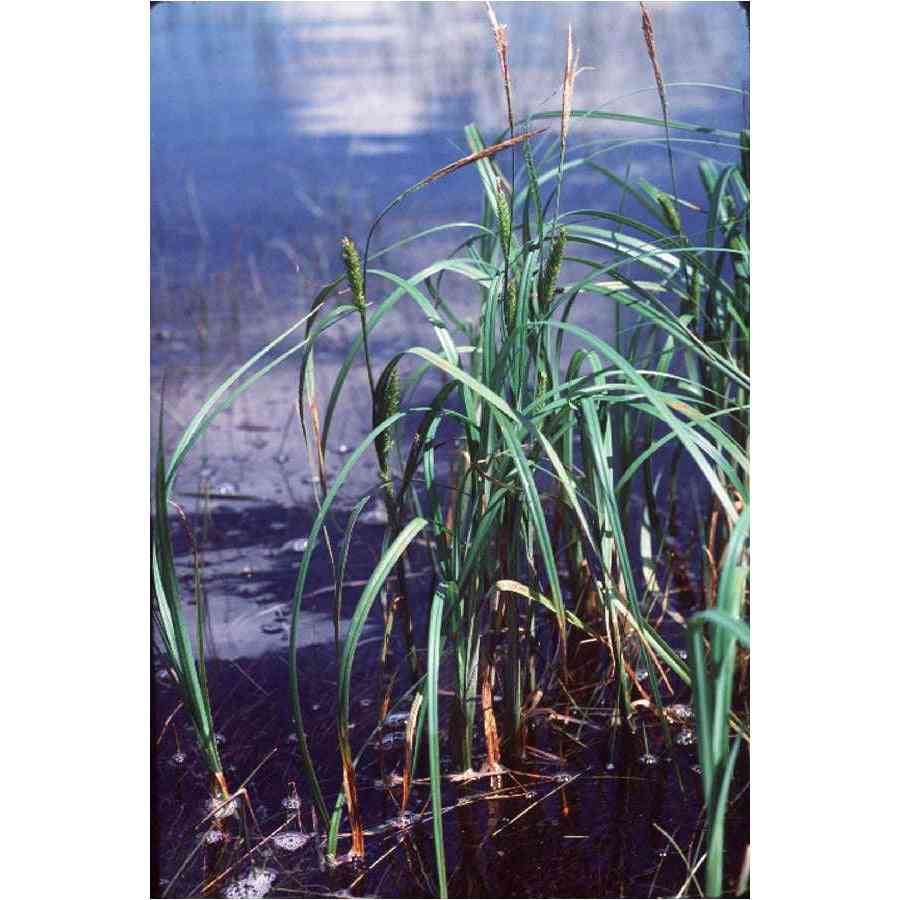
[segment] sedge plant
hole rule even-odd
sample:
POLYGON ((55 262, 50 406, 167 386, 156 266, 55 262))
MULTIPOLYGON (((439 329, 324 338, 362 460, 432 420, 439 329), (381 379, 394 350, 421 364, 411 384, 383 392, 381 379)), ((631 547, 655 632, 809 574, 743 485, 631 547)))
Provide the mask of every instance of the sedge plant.
MULTIPOLYGON (((353 665, 364 625, 380 597, 388 646, 394 619, 388 611, 400 608, 413 705, 420 713, 408 736, 405 790, 423 745, 428 762, 438 892, 449 894, 442 817, 441 716, 450 717, 449 740, 457 777, 473 773, 480 739, 484 741, 484 770, 496 773, 529 753, 529 718, 542 699, 555 696, 579 713, 569 661, 572 634, 594 637, 614 691, 615 721, 630 730, 638 693, 669 739, 661 679, 668 673, 692 689, 707 811, 707 894, 720 893, 728 790, 740 742, 749 740, 749 723, 733 700, 736 645, 748 646, 746 591, 749 538, 749 135, 672 120, 664 104, 662 119, 575 107, 573 94, 578 62, 568 35, 562 109, 515 119, 504 32, 493 19, 510 127, 490 142, 471 124, 464 131, 470 154, 442 167, 395 198, 372 225, 361 253, 349 237, 341 243, 345 272, 315 295, 307 316, 249 361, 212 396, 182 437, 168 466, 158 462, 157 511, 164 509, 179 462, 215 416, 273 366, 299 353, 299 408, 302 433, 324 489, 294 585, 290 634, 289 687, 301 762, 317 813, 329 824, 328 853, 336 856, 340 823, 346 806, 355 858, 366 853, 355 771, 367 742, 353 750, 349 723, 353 665), (298 636, 306 579, 324 546, 335 568, 335 647, 338 672, 337 737, 344 784, 336 797, 325 798, 302 721, 298 636), (707 200, 706 210, 653 183, 621 176, 603 164, 610 142, 568 143, 574 122, 584 129, 622 123, 664 129, 670 160, 677 134, 695 152, 711 141, 742 154, 737 166, 702 158, 698 170, 707 200), (707 607, 678 636, 652 622, 649 612, 658 589, 656 563, 671 545, 685 478, 701 486, 695 513, 703 534, 703 552, 686 561, 699 569, 707 607), (475 170, 481 205, 479 221, 447 223, 372 253, 377 226, 408 195, 446 177, 462 178, 475 170), (365 504, 378 494, 389 510, 382 552, 352 612, 347 637, 338 639, 352 530, 365 504), (366 366, 373 426, 333 476, 325 471, 326 451, 351 370, 366 366), (385 253, 437 233, 460 233, 457 250, 406 276, 378 266, 385 253), (379 480, 354 508, 336 562, 328 527, 352 471, 374 453, 379 480), (433 339, 397 350, 376 372, 371 339, 390 317, 416 315, 429 325, 433 339), (343 320, 359 326, 320 408, 315 362, 317 341, 343 320), (563 187, 574 171, 592 176, 622 198, 617 208, 562 207, 563 187), (433 579, 428 596, 411 597, 404 573, 412 544, 424 544, 433 579), (616 334, 607 341, 574 321, 583 305, 615 310, 616 334), (448 298, 447 278, 478 303, 477 319, 467 321, 448 298), (416 647, 414 622, 427 622, 426 648, 416 647), (689 666, 677 649, 679 639, 689 644, 689 666), (295 346, 287 339, 302 325, 306 333, 295 346), (556 118, 557 135, 537 123, 556 118), (498 160, 520 154, 505 173, 498 160), (649 673, 646 689, 636 674, 639 667, 649 673), (626 215, 624 200, 640 211, 626 215)), ((208 699, 180 622, 166 527, 153 557, 168 652, 184 666, 178 682, 198 686, 191 710, 212 735, 208 699)))

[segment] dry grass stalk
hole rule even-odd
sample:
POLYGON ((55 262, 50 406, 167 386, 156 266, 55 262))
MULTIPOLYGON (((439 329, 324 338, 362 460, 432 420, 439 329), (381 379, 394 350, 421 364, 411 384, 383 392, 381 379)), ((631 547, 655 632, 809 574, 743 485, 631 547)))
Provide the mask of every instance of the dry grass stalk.
POLYGON ((511 138, 493 145, 475 153, 469 155, 438 169, 421 182, 422 187, 429 184, 454 172, 461 168, 484 158, 491 157, 497 153, 530 139, 544 132, 547 128, 540 128, 511 138))
POLYGON ((493 692, 494 670, 493 662, 485 662, 483 668, 481 690, 482 709, 487 757, 483 771, 490 772, 498 771, 500 767, 500 744, 493 707, 493 692))
POLYGON ((572 29, 570 24, 568 31, 566 64, 564 73, 561 124, 561 146, 564 148, 570 125, 573 93, 575 77, 578 73, 578 52, 573 55, 572 29))
POLYGON ((357 789, 355 769, 349 755, 342 746, 343 779, 346 802, 352 837, 352 845, 348 855, 352 858, 364 858, 364 842, 362 821, 357 789))
POLYGON ((668 123, 668 106, 666 93, 658 58, 652 20, 644 3, 640 2, 640 6, 642 18, 642 28, 649 58, 652 66, 664 119, 668 123))
POLYGON ((402 816, 406 810, 410 794, 412 779, 412 766, 413 744, 419 711, 423 701, 424 694, 417 693, 413 701, 407 721, 405 735, 405 755, 403 775, 401 807, 399 815, 402 816))
POLYGON ((566 141, 571 122, 572 102, 575 78, 580 71, 578 67, 578 51, 573 51, 572 30, 571 25, 568 27, 566 60, 562 88, 562 104, 560 124, 560 137, 559 160, 557 178, 556 205, 556 221, 559 219, 562 179, 565 157, 566 141))
MULTIPOLYGON (((677 188, 674 164, 669 135, 669 112, 666 92, 658 57, 652 20, 644 3, 640 2, 644 38, 655 79, 663 116, 664 125, 666 133, 666 145, 672 183, 673 192, 677 203, 677 188)), ((680 232, 681 228, 675 204, 661 200, 663 211, 670 225, 674 231, 680 232)))
POLYGON ((508 61, 508 43, 506 33, 507 26, 499 24, 490 1, 484 0, 492 28, 496 47, 499 59, 506 99, 510 135, 514 135, 514 121, 511 97, 511 84, 508 61))

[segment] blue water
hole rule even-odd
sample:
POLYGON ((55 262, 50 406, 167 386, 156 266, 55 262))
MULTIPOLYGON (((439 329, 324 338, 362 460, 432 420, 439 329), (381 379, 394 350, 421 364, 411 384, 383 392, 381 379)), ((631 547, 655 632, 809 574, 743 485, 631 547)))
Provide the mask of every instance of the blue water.
MULTIPOLYGON (((151 178, 152 314, 155 327, 180 331, 185 307, 193 304, 194 316, 232 320, 236 304, 251 304, 256 312, 242 315, 242 326, 260 338, 290 319, 298 291, 305 296, 337 270, 339 236, 348 232, 360 240, 374 217, 400 190, 467 152, 461 129, 474 120, 490 139, 505 126, 505 106, 491 32, 482 3, 165 3, 151 13, 151 178), (204 293, 206 309, 197 312, 197 292, 204 293)), ((499 22, 507 24, 516 116, 558 108, 567 26, 571 24, 583 71, 576 80, 574 106, 659 116, 659 105, 644 45, 638 3, 496 3, 499 22)), ((740 90, 748 87, 748 36, 744 11, 734 2, 650 4, 665 81, 712 83, 740 90)), ((477 220, 480 211, 476 170, 469 168, 415 196, 387 221, 384 240, 452 219, 477 220)), ((747 123, 745 96, 711 88, 671 86, 671 117, 737 131, 747 123)), ((668 163, 662 144, 633 144, 604 152, 601 160, 615 170, 667 182, 668 163)), ((570 158, 580 143, 661 136, 661 130, 619 123, 577 124, 572 127, 570 158)), ((675 144, 683 195, 697 190, 692 151, 732 158, 734 150, 726 145, 675 144)), ((589 189, 592 204, 619 204, 618 192, 595 177, 569 184, 571 204, 589 189)), ((207 338, 215 343, 217 330, 210 325, 207 338)), ((509 172, 509 155, 500 164, 509 172)))

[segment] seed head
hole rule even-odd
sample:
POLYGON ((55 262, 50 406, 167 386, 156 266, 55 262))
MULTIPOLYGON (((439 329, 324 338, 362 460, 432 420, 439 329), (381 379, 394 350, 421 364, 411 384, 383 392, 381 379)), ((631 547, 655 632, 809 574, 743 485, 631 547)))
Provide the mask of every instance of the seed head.
POLYGON ((496 194, 497 210, 499 225, 500 238, 504 259, 508 260, 510 251, 512 230, 511 216, 509 206, 499 178, 496 185, 496 194))
POLYGON ((345 236, 342 240, 342 256, 353 296, 354 304, 360 309, 365 307, 365 295, 361 264, 358 251, 352 240, 345 236))
POLYGON ((539 297, 541 309, 545 312, 548 308, 556 285, 562 262, 567 235, 565 228, 560 227, 553 244, 550 255, 540 280, 539 289, 539 297))
POLYGON ((508 334, 514 330, 516 323, 518 303, 518 292, 517 285, 511 277, 507 283, 504 306, 505 320, 508 334))
POLYGON ((677 234, 681 234, 681 223, 680 216, 674 202, 670 196, 661 193, 656 197, 662 211, 667 224, 672 231, 677 234))
MULTIPOLYGON (((373 427, 377 427, 399 411, 400 401, 400 385, 395 363, 391 363, 382 373, 376 388, 376 400, 373 412, 373 427)), ((382 475, 386 477, 389 470, 388 459, 393 442, 392 429, 388 428, 377 436, 375 440, 376 451, 382 475)))
POLYGON ((695 310, 699 309, 700 300, 703 287, 703 278, 698 266, 694 266, 691 276, 690 291, 691 300, 694 306, 695 310))

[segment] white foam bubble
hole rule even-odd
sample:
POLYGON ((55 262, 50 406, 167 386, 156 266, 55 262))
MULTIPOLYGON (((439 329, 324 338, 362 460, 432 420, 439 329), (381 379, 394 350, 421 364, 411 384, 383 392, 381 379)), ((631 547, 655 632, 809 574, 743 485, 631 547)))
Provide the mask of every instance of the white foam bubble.
POLYGON ((262 898, 267 895, 277 876, 274 870, 263 867, 253 867, 245 877, 234 882, 226 888, 224 896, 230 900, 234 898, 262 898))
POLYGON ((684 728, 677 733, 675 737, 675 743, 681 746, 690 746, 696 742, 696 737, 694 731, 689 728, 684 728))
POLYGON ((294 811, 299 810, 301 805, 299 798, 291 796, 282 799, 281 805, 284 809, 294 811))
POLYGON ((382 735, 378 745, 379 748, 385 750, 404 745, 405 743, 405 732, 389 732, 382 735))
POLYGON ((419 820, 422 816, 412 813, 407 812, 403 814, 388 820, 387 824, 398 829, 402 829, 409 828, 419 820))
POLYGON ((213 818, 218 819, 227 818, 236 814, 240 798, 238 797, 232 797, 228 802, 224 802, 224 798, 220 797, 215 799, 211 798, 206 802, 206 809, 207 813, 213 813, 213 818))
POLYGON ((273 838, 273 843, 281 849, 288 851, 294 851, 304 846, 311 839, 311 834, 299 831, 286 831, 279 834, 273 838))
POLYGON ((659 762, 659 757, 653 754, 648 752, 641 756, 639 760, 643 765, 650 766, 656 766, 659 762))
POLYGON ((170 759, 170 764, 174 766, 182 766, 186 762, 187 756, 183 751, 179 750, 174 753, 170 759))
POLYGON ((679 721, 687 721, 693 719, 693 711, 691 706, 687 704, 679 703, 666 707, 666 712, 670 718, 679 721))

